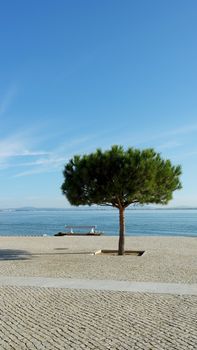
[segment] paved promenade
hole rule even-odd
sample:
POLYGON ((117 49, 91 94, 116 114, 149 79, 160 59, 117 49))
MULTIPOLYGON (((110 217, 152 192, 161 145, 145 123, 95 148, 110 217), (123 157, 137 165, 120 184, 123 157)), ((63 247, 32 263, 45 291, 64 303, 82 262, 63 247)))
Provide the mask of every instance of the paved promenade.
POLYGON ((82 349, 93 350, 135 350, 196 349, 197 337, 197 298, 196 291, 197 275, 196 256, 197 240, 193 238, 156 238, 152 237, 128 238, 126 244, 128 249, 137 249, 147 251, 142 257, 127 256, 121 257, 97 256, 91 255, 94 251, 104 248, 116 248, 118 239, 113 237, 51 238, 18 238, 0 238, 0 349, 25 349, 78 350, 82 349))
POLYGON ((5 286, 30 287, 53 288, 76 289, 110 291, 140 292, 142 293, 146 292, 150 293, 159 294, 190 295, 197 295, 197 284, 169 283, 135 282, 126 281, 108 280, 98 280, 70 279, 58 278, 36 277, 18 277, 4 276, 0 278, 0 287, 5 286))

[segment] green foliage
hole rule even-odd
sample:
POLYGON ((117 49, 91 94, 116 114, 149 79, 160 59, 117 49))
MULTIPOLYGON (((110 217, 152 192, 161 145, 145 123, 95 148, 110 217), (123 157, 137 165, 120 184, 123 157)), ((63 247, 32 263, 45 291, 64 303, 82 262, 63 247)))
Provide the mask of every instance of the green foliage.
POLYGON ((139 203, 140 204, 154 203, 167 204, 172 197, 173 191, 181 188, 181 184, 179 178, 181 174, 181 170, 180 166, 173 166, 169 160, 163 160, 158 153, 151 149, 140 150, 131 148, 125 150, 120 146, 113 146, 111 149, 103 152, 99 149, 94 153, 82 156, 74 156, 65 167, 64 172, 64 182, 62 185, 62 191, 72 205, 90 205, 94 204, 103 205, 110 205, 119 208, 125 208, 131 204, 139 203))

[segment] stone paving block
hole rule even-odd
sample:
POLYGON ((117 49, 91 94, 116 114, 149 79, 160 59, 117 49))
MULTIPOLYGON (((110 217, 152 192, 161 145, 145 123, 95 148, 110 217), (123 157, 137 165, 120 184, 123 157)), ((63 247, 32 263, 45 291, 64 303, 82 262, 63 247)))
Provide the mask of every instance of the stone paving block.
POLYGON ((193 296, 157 295, 143 293, 111 292, 84 290, 69 290, 65 289, 2 287, 0 291, 0 349, 5 350, 39 350, 79 350, 83 349, 90 350, 176 350, 196 349, 197 340, 196 327, 197 297, 193 296))

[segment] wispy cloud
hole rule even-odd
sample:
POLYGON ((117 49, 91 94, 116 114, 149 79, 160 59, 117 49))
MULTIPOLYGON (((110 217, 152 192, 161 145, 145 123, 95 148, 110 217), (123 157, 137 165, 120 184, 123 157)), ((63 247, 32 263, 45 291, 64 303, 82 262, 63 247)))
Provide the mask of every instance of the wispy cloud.
POLYGON ((89 146, 90 142, 97 136, 96 134, 86 135, 79 137, 71 138, 67 137, 67 141, 62 142, 54 148, 49 151, 45 151, 37 149, 35 142, 35 138, 27 136, 24 132, 21 138, 21 134, 17 134, 0 141, 0 165, 1 169, 6 169, 16 167, 16 173, 11 177, 17 177, 28 176, 36 174, 52 172, 61 170, 68 159, 75 153, 79 153, 83 152, 83 147, 89 146), (31 141, 29 141, 33 139, 33 148, 31 141))
POLYGON ((139 132, 137 135, 136 133, 129 135, 129 133, 121 134, 119 136, 119 143, 121 143, 127 145, 138 147, 145 145, 158 148, 170 148, 177 147, 183 144, 184 142, 184 136, 190 135, 191 134, 195 134, 197 131, 197 123, 193 123, 189 124, 183 125, 177 128, 167 129, 161 132, 158 132, 154 134, 151 130, 150 128, 149 133, 150 134, 146 133, 142 134, 139 132), (179 136, 181 137, 182 135, 181 142, 179 142, 179 136), (161 145, 159 143, 163 142, 161 145))
POLYGON ((6 169, 15 167, 15 169, 19 169, 21 167, 25 167, 29 161, 32 158, 32 162, 38 158, 39 157, 48 157, 50 153, 36 148, 32 148, 31 142, 30 141, 29 134, 26 134, 26 136, 24 132, 22 133, 16 133, 5 138, 0 140, 0 168, 2 169, 6 169), (23 161, 21 162, 20 163, 22 157, 23 161))
MULTIPOLYGON (((101 136, 102 138, 102 143, 107 147, 114 143, 114 137, 110 131, 107 136, 105 129, 105 137, 102 137, 100 133, 94 133, 87 135, 83 135, 79 137, 68 134, 66 137, 66 141, 61 142, 54 147, 46 151, 39 146, 40 142, 36 145, 36 137, 34 137, 34 130, 31 136, 31 132, 21 134, 19 133, 6 138, 6 139, 0 141, 0 167, 3 169, 15 166, 16 172, 11 176, 18 177, 28 176, 32 175, 57 171, 61 171, 64 165, 74 154, 79 153, 81 154, 92 151, 100 145, 101 136)), ((155 140, 155 145, 152 146, 160 150, 171 149, 183 146, 184 142, 181 138, 181 142, 173 137, 175 135, 190 133, 197 130, 197 125, 195 124, 167 131, 162 134, 158 134, 150 140, 155 140), (157 143, 159 139, 160 144, 157 143)), ((122 144, 126 146, 126 140, 122 137, 122 144)), ((151 141, 147 139, 143 141, 145 144, 151 141)), ((50 144, 50 140, 48 140, 48 145, 50 144)), ((44 144, 46 144, 46 140, 44 140, 44 144)))
POLYGON ((180 147, 182 144, 179 142, 172 140, 173 141, 168 141, 158 146, 157 145, 157 149, 162 150, 166 149, 170 149, 178 147, 180 147))
POLYGON ((4 114, 6 112, 13 100, 13 99, 17 92, 17 88, 15 86, 11 86, 4 94, 4 95, 0 97, 0 116, 4 114))
POLYGON ((0 158, 4 158, 19 157, 29 157, 36 156, 47 155, 48 153, 49 152, 39 151, 31 151, 26 149, 22 150, 18 150, 10 149, 10 150, 0 151, 0 158))
POLYGON ((188 134, 192 133, 196 131, 197 131, 197 123, 193 123, 195 124, 189 124, 173 129, 166 133, 167 135, 172 136, 170 135, 176 136, 174 135, 188 134))
POLYGON ((195 160, 197 155, 197 150, 192 150, 194 151, 183 152, 172 157, 174 160, 179 161, 179 162, 191 157, 195 157, 195 160))
POLYGON ((53 158, 40 160, 35 161, 30 164, 26 164, 26 166, 29 165, 27 166, 31 165, 31 169, 20 172, 14 175, 13 177, 20 177, 27 176, 44 173, 48 173, 56 171, 61 169, 65 161, 65 158, 56 158, 57 157, 53 158))
POLYGON ((37 150, 31 150, 28 146, 28 141, 20 134, 16 134, 11 136, 10 136, 1 140, 0 141, 0 159, 7 159, 11 157, 15 157, 24 156, 28 157, 33 156, 38 156, 48 154, 48 152, 37 150))

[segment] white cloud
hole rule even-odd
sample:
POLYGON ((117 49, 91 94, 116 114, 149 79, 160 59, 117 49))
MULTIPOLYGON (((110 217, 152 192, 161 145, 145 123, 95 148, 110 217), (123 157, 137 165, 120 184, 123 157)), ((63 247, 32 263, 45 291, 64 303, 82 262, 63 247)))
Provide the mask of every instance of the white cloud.
POLYGON ((83 151, 82 149, 84 145, 89 147, 90 141, 97 137, 96 133, 95 134, 87 135, 80 137, 76 137, 72 139, 67 139, 67 141, 62 143, 48 153, 44 154, 43 153, 44 157, 39 157, 33 161, 17 164, 18 168, 20 166, 31 168, 18 173, 13 176, 16 177, 20 177, 33 175, 38 174, 64 170, 63 169, 64 164, 72 157, 74 153, 82 153, 83 151))
POLYGON ((37 151, 21 150, 16 151, 18 150, 10 149, 12 150, 1 151, 0 149, 0 158, 4 158, 17 157, 30 157, 35 156, 46 155, 50 153, 42 151, 37 151))
POLYGON ((17 133, 14 135, 12 135, 0 140, 0 168, 1 170, 15 167, 17 169, 21 167, 26 167, 30 162, 33 166, 33 161, 29 162, 29 158, 35 159, 42 156, 43 157, 47 157, 49 156, 49 152, 43 151, 44 150, 33 149, 30 141, 29 135, 25 135, 25 133, 17 133), (19 163, 19 161, 22 156, 23 161, 19 163))
POLYGON ((49 153, 47 152, 38 150, 32 150, 28 148, 28 143, 29 143, 24 136, 20 134, 17 134, 10 136, 1 140, 0 141, 0 160, 4 159, 4 160, 11 157, 28 156, 36 156, 45 155, 49 153))
POLYGON ((182 144, 176 141, 172 140, 173 141, 168 141, 158 146, 157 145, 157 149, 161 149, 161 150, 165 149, 169 149, 177 147, 180 147, 181 145, 182 144))
POLYGON ((59 169, 63 168, 63 164, 66 162, 65 158, 61 157, 58 158, 57 156, 53 155, 48 158, 44 159, 38 159, 33 162, 26 163, 24 164, 23 162, 23 165, 33 167, 29 170, 26 170, 15 175, 12 177, 19 177, 28 176, 36 174, 46 173, 53 172, 59 169))
POLYGON ((13 99, 17 92, 17 91, 16 87, 13 86, 9 88, 2 98, 0 98, 0 116, 4 114, 7 110, 12 102, 13 99))
POLYGON ((194 124, 188 124, 178 128, 172 130, 167 133, 167 135, 176 135, 187 134, 192 133, 196 131, 197 131, 197 125, 196 123, 194 124))
POLYGON ((182 152, 182 153, 177 155, 173 157, 174 160, 179 161, 179 162, 191 157, 195 157, 195 159, 197 155, 197 151, 196 150, 192 150, 194 151, 182 152))
POLYGON ((119 134, 114 137, 112 132, 112 137, 108 137, 108 141, 114 140, 110 143, 124 144, 127 148, 128 146, 139 147, 146 147, 167 148, 171 148, 181 146, 184 142, 184 136, 189 135, 197 131, 197 123, 188 124, 172 129, 167 129, 161 132, 154 133, 150 127, 147 131, 130 132, 128 128, 125 127, 126 132, 119 132, 119 134), (181 145, 179 142, 180 137, 181 135, 181 145))
MULTIPOLYGON (((80 154, 94 150, 98 146, 94 147, 95 141, 99 145, 98 141, 102 136, 97 134, 86 135, 79 137, 73 137, 70 135, 66 138, 66 142, 62 142, 53 149, 49 151, 44 151, 37 148, 36 141, 37 139, 29 131, 27 135, 24 131, 23 134, 17 134, 0 141, 0 167, 3 169, 15 166, 16 170, 14 177, 28 176, 36 174, 47 173, 55 171, 61 171, 64 165, 73 154, 80 153, 80 154), (24 157, 24 161, 19 162, 19 157, 24 157), (32 157, 32 160, 28 159, 32 157)), ((181 146, 182 144, 177 141, 173 140, 171 136, 177 134, 190 133, 197 129, 197 125, 189 125, 160 134, 151 139, 164 139, 164 142, 157 146, 158 149, 169 149, 181 146)), ((113 136, 109 134, 108 144, 111 140, 113 136)))

